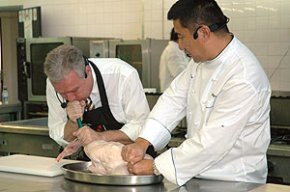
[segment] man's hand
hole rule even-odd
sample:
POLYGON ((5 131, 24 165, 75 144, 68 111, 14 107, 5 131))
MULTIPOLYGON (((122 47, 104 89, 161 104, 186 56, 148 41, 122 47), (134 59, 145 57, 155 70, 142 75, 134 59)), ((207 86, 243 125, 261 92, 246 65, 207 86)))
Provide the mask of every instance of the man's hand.
POLYGON ((95 131, 86 125, 74 132, 73 133, 74 136, 78 138, 78 139, 81 143, 84 146, 95 140, 104 140, 103 137, 103 132, 97 132, 95 131))
POLYGON ((144 159, 134 164, 128 163, 128 171, 133 174, 138 175, 152 175, 154 174, 153 167, 153 161, 155 160, 149 159, 144 159))
POLYGON ((85 105, 85 101, 83 100, 81 101, 71 101, 67 103, 67 106, 66 111, 70 121, 74 122, 75 123, 78 118, 82 118, 84 111, 85 105))
POLYGON ((58 162, 64 158, 65 157, 73 154, 78 151, 81 146, 82 146, 80 142, 76 139, 74 140, 67 145, 62 152, 58 155, 56 159, 57 161, 58 162))
POLYGON ((142 138, 137 138, 137 139, 134 144, 125 145, 122 150, 122 158, 129 163, 133 165, 134 164, 143 159, 145 155, 145 153, 150 143, 146 140, 142 138))

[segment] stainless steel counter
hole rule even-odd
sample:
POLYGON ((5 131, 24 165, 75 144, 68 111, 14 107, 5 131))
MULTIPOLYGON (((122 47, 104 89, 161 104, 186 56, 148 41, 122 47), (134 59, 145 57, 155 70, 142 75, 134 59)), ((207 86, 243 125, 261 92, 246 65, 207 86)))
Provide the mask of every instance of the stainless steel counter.
POLYGON ((47 124, 48 122, 48 118, 46 117, 44 118, 39 118, 23 120, 15 121, 0 123, 0 132, 13 133, 25 134, 40 135, 48 135, 48 128, 47 124))
POLYGON ((89 184, 71 181, 66 179, 62 176, 55 177, 51 178, 20 174, 16 174, 10 173, 0 172, 0 192, 7 192, 25 191, 34 192, 89 192, 93 191, 104 192, 112 192, 116 191, 127 192, 161 192, 165 191, 178 192, 192 192, 190 191, 199 192, 223 192, 227 191, 232 192, 247 192, 261 185, 259 184, 236 182, 232 182, 216 181, 193 179, 189 181, 185 186, 179 187, 165 180, 160 184, 155 185, 135 186, 113 186, 103 185, 89 184))
MULTIPOLYGON (((191 191, 198 192, 217 192, 221 191, 240 192, 249 191, 261 185, 250 183, 232 182, 214 181, 193 179, 183 186, 179 187, 165 180, 161 184, 141 186, 111 186, 91 184, 82 183, 68 180, 61 176, 51 178, 29 175, 0 172, 0 191, 7 192, 23 191, 36 192, 49 192, 53 191, 56 192, 84 192, 97 191, 101 192, 112 191, 128 191, 132 192, 145 191, 160 191, 187 192, 191 191)), ((14 122, 0 123, 0 152, 3 151, 28 154, 46 156, 55 156, 58 154, 57 145, 48 137, 47 118, 39 118, 39 119, 16 121, 14 122)), ((177 141, 176 144, 180 142, 181 141, 177 141)))
POLYGON ((52 157, 56 157, 59 152, 59 145, 49 137, 49 133, 47 123, 47 117, 45 118, 39 118, 24 120, 15 121, 0 123, 0 153, 4 155, 16 153, 35 155, 45 156, 52 157))

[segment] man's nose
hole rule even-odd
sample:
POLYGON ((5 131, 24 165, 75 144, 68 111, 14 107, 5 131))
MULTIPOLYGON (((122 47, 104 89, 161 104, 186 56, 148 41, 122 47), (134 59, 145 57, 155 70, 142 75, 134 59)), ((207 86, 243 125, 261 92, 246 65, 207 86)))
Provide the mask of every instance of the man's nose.
POLYGON ((178 45, 180 50, 184 50, 184 48, 183 44, 181 40, 178 40, 178 45))

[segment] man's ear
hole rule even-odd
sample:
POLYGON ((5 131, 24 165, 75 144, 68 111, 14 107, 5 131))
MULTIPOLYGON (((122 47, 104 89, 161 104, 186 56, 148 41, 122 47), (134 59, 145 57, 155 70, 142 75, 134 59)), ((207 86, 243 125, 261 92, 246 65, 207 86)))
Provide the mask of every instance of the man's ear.
POLYGON ((205 27, 200 30, 201 35, 204 40, 208 39, 210 37, 211 33, 210 29, 207 27, 205 27))
POLYGON ((88 74, 91 73, 91 67, 90 69, 89 65, 85 65, 85 78, 87 78, 88 74))

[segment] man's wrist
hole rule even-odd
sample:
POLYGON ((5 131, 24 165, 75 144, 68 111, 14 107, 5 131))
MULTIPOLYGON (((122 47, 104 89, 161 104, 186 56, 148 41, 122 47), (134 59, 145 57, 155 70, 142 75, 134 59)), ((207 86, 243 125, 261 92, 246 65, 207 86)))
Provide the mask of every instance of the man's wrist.
POLYGON ((147 150, 148 146, 149 148, 150 142, 143 138, 139 137, 138 137, 135 142, 136 143, 140 145, 140 147, 141 145, 143 149, 147 150))
POLYGON ((68 119, 68 122, 72 124, 76 125, 76 122, 70 119, 68 119))

